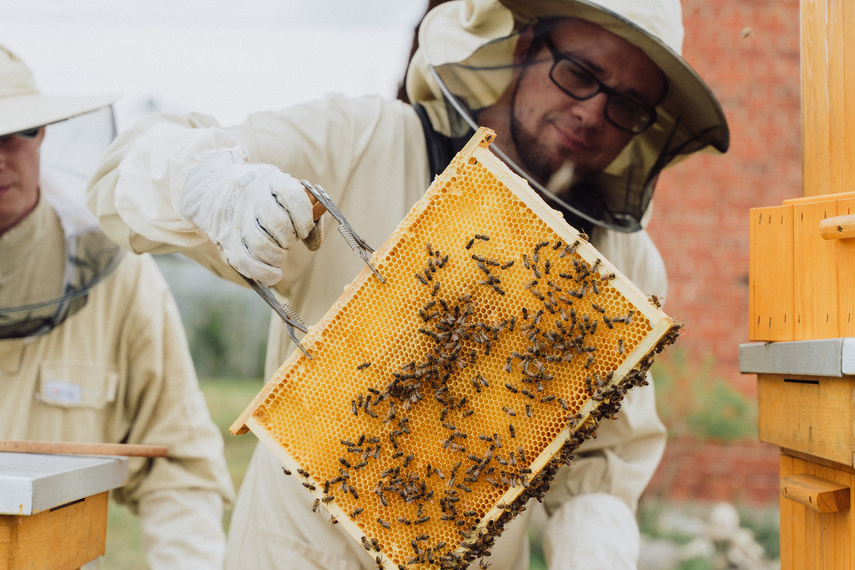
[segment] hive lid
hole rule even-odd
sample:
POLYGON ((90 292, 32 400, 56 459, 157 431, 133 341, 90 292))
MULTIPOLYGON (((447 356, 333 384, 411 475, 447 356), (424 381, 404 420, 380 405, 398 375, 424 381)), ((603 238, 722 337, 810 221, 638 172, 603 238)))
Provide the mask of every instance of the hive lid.
POLYGON ((128 475, 128 459, 124 457, 102 456, 52 455, 2 452, 0 456, 0 515, 30 515, 122 486, 128 475))
POLYGON ((493 539, 532 497, 543 497, 558 466, 570 460, 570 452, 595 431, 598 419, 614 416, 627 389, 643 383, 654 354, 675 340, 679 326, 600 255, 592 245, 488 150, 495 134, 481 128, 372 258, 387 282, 383 284, 365 267, 321 321, 310 328, 302 343, 313 359, 296 350, 230 428, 234 434, 252 430, 326 510, 385 568, 464 566, 489 548, 493 539))

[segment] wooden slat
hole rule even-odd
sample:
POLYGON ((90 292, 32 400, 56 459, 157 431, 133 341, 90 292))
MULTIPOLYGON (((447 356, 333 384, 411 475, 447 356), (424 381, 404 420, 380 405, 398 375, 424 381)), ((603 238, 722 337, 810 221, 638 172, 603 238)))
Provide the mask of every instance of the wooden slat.
POLYGON ((840 192, 832 195, 804 196, 785 199, 782 201, 782 205, 792 205, 808 203, 813 203, 823 201, 834 201, 842 199, 855 198, 855 191, 850 192, 840 192))
MULTIPOLYGON (((855 54, 850 54, 846 58, 844 50, 844 60, 842 68, 843 88, 844 92, 849 97, 844 97, 844 115, 839 119, 843 126, 843 131, 845 155, 844 182, 842 190, 849 190, 855 187, 855 103, 852 99, 852 94, 855 94, 855 54)), ((842 16, 843 26, 842 30, 844 45, 851 45, 852 40, 855 36, 855 2, 847 1, 842 3, 842 16)))
POLYGON ((847 214, 839 214, 836 216, 824 219, 820 223, 820 232, 823 239, 830 240, 835 239, 840 240, 849 239, 855 237, 855 215, 847 214))
POLYGON ((840 484, 813 475, 801 474, 782 478, 780 482, 780 489, 782 496, 821 513, 831 513, 848 511, 850 506, 850 488, 844 484, 840 484))
POLYGON ((802 103, 803 163, 804 180, 803 192, 805 196, 829 194, 829 121, 828 66, 826 40, 826 5, 825 1, 802 0, 802 57, 801 61, 802 77, 802 103))
POLYGON ((823 552, 822 568, 852 568, 852 544, 849 538, 852 532, 853 525, 851 504, 854 479, 852 473, 817 464, 813 475, 847 488, 850 510, 820 515, 816 515, 823 523, 821 543, 823 552))
MULTIPOLYGON (((855 336, 855 285, 855 238, 836 240, 838 283, 838 331, 837 336, 842 337, 855 336)), ((855 215, 855 198, 837 201, 837 215, 855 215)))
POLYGON ((129 444, 62 442, 57 442, 22 440, 0 440, 0 452, 51 454, 92 455, 135 456, 144 457, 166 457, 168 453, 168 448, 164 446, 129 444))
MULTIPOLYGON (((809 528, 807 517, 807 510, 803 507, 796 505, 791 512, 792 528, 792 532, 790 536, 792 547, 792 556, 793 564, 790 568, 793 570, 801 569, 808 570, 813 570, 812 560, 807 557, 811 547, 808 546, 808 536, 813 529, 809 528)), ((805 465, 799 465, 799 460, 793 460, 793 469, 798 470, 802 470, 806 469, 805 465)))
POLYGON ((847 190, 844 185, 846 164, 844 109, 845 102, 844 85, 844 43, 843 0, 826 0, 826 15, 822 32, 827 53, 823 59, 827 70, 823 77, 826 83, 829 109, 828 110, 829 137, 828 142, 828 159, 829 169, 827 177, 828 185, 826 193, 832 194, 847 190))
POLYGON ((758 208, 750 210, 749 297, 749 339, 753 341, 785 341, 794 339, 793 324, 793 206, 779 206, 766 208, 758 208))
MULTIPOLYGON (((823 569, 852 569, 852 542, 853 530, 852 511, 824 514, 782 497, 780 505, 781 570, 823 569)), ((781 457, 780 466, 781 478, 789 478, 799 474, 807 474, 850 489, 850 505, 855 481, 855 470, 847 466, 823 460, 812 461, 810 456, 785 450, 781 457)))
MULTIPOLYGON (((780 558, 782 570, 794 568, 794 554, 793 550, 794 534, 794 512, 797 504, 780 497, 779 501, 780 507, 780 558)), ((788 476, 794 474, 793 463, 793 458, 782 453, 780 460, 780 473, 781 477, 788 476)))
POLYGON ((793 330, 795 340, 810 340, 836 337, 838 330, 836 248, 834 242, 822 239, 819 229, 820 220, 837 215, 836 201, 812 203, 793 205, 793 249, 795 277, 794 281, 793 330))

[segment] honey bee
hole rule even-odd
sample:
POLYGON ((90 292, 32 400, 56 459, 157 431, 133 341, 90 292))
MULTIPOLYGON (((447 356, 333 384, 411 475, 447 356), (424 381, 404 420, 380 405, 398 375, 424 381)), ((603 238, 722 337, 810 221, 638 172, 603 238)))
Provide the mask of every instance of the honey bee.
POLYGON ((384 529, 390 529, 390 523, 381 518, 378 518, 377 521, 384 529))

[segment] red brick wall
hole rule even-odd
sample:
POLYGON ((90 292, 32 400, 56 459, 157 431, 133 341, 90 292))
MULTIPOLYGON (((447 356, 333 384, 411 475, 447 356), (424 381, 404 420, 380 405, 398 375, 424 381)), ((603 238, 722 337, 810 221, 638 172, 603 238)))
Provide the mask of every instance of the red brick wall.
POLYGON ((731 147, 725 156, 696 156, 662 173, 655 197, 655 208, 650 230, 666 262, 671 282, 665 311, 686 324, 677 346, 697 357, 712 354, 718 362, 718 373, 748 395, 756 393, 756 377, 740 375, 738 365, 738 345, 748 340, 748 212, 751 207, 779 205, 783 199, 801 195, 800 74, 799 65, 799 2, 795 0, 682 0, 685 26, 684 57, 703 76, 721 102, 730 127, 731 147))
POLYGON ((702 502, 726 501, 741 504, 773 504, 779 500, 779 449, 768 444, 748 442, 742 443, 705 443, 687 440, 674 440, 669 442, 662 461, 653 479, 643 495, 643 500, 660 500, 702 502))

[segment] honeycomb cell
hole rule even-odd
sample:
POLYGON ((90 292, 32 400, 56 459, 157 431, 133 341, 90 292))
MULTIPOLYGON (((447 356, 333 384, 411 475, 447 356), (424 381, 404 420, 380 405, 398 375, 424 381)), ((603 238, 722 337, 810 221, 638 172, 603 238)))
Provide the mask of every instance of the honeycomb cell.
POLYGON ((232 428, 250 427, 345 529, 388 569, 464 567, 488 546, 484 536, 497 533, 530 497, 544 495, 553 471, 596 426, 597 419, 614 415, 626 390, 641 383, 654 353, 675 339, 678 325, 657 308, 521 180, 511 173, 475 138, 436 181, 373 258, 387 284, 363 270, 330 311, 302 340, 313 359, 295 351, 232 428))

